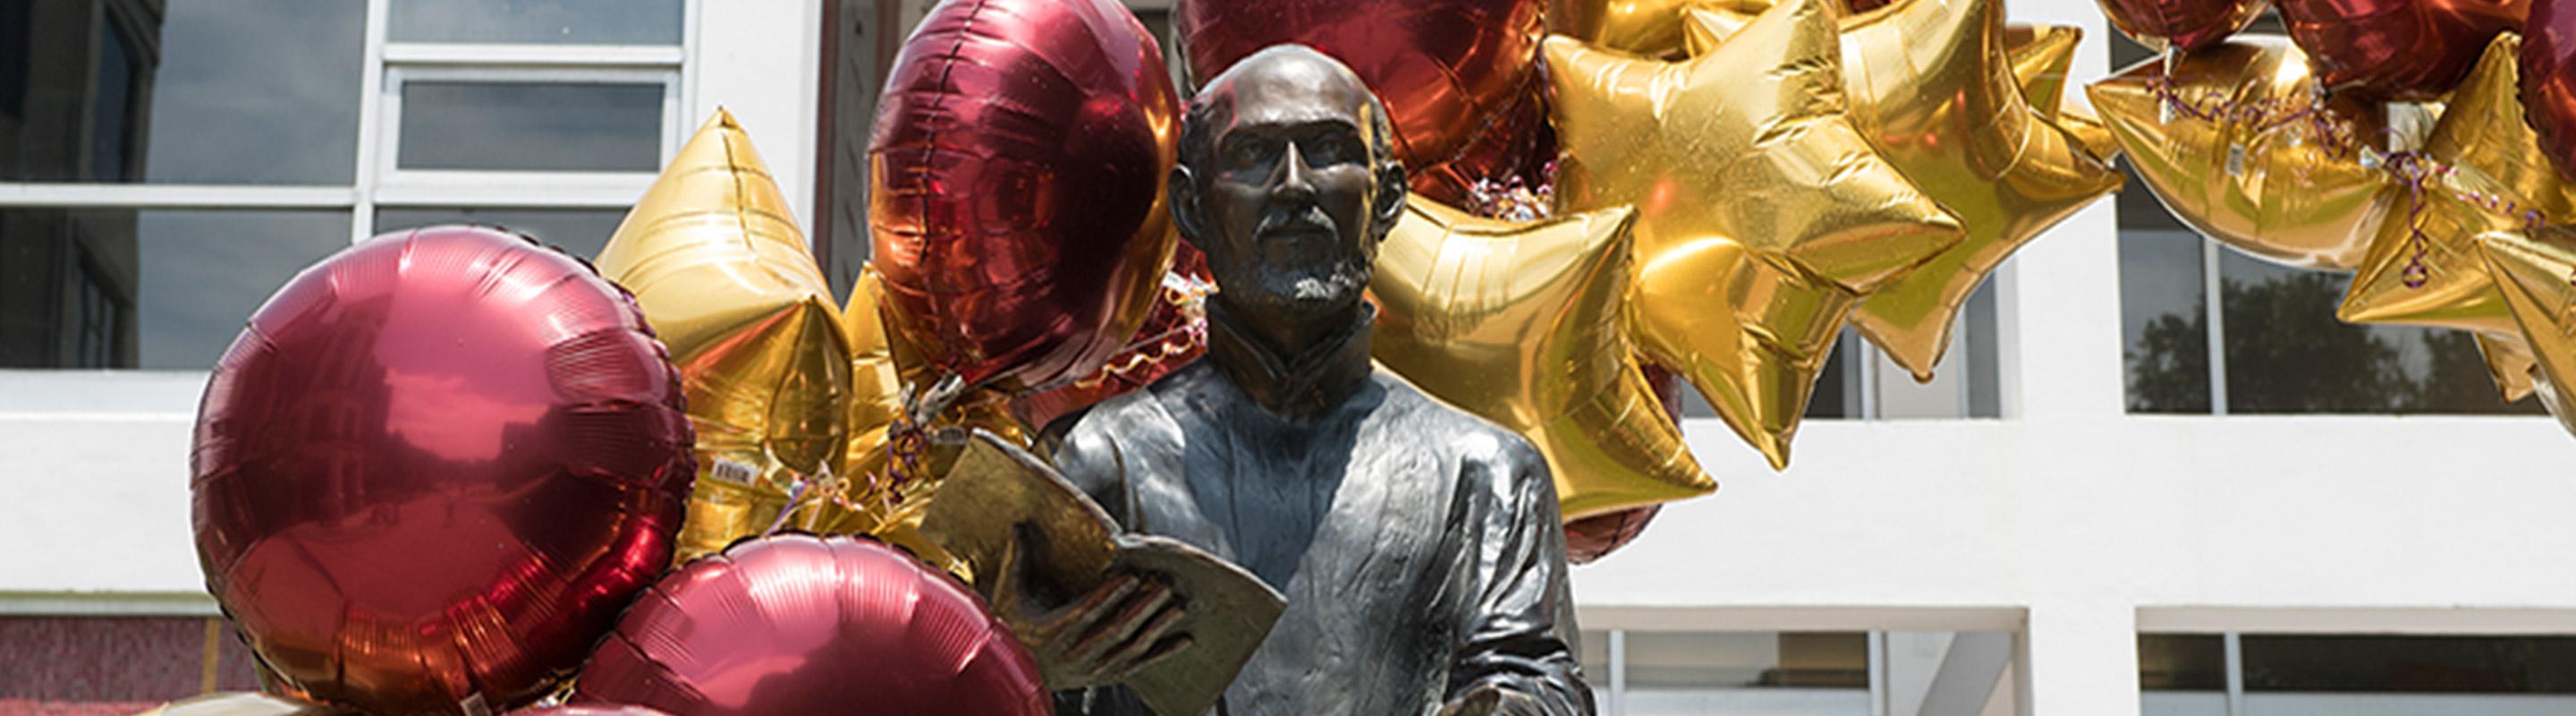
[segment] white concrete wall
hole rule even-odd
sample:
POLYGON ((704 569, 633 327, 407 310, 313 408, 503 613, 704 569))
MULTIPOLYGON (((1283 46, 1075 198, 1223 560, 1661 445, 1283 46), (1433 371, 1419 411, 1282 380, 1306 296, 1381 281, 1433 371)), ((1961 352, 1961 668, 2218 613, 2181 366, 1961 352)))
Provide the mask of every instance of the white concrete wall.
MULTIPOLYGON (((1688 425, 1691 447, 1725 485, 1717 496, 1671 506, 1640 541, 1602 563, 1575 572, 1586 628, 2012 630, 2021 634, 2013 697, 2029 714, 2137 715, 2137 630, 2576 633, 2576 521, 2566 517, 2576 500, 2576 443, 2545 418, 2315 416, 2223 417, 2130 416, 2123 413, 2115 227, 2107 200, 2027 248, 2000 280, 2004 420, 1812 422, 1802 431, 1791 470, 1776 474, 1713 420, 1688 425)), ((207 611, 189 537, 186 448, 202 373, 0 373, 0 612, 207 611)), ((750 129, 803 221, 813 221, 815 21, 811 4, 784 0, 701 2, 685 103, 699 114, 730 106, 750 129)), ((2107 72, 2103 17, 2089 0, 2018 0, 2015 17, 2081 24, 2089 33, 2076 73, 2087 78, 2107 72)))

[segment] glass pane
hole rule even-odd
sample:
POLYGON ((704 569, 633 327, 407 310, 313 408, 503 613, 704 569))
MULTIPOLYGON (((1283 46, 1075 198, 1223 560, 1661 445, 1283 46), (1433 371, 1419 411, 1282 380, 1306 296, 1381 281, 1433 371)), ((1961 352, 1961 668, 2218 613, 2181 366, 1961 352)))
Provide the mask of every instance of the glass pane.
POLYGON ((1870 713, 1867 634, 1861 633, 1685 632, 1630 632, 1626 632, 1627 714, 1638 716, 1718 713, 1776 715, 1799 714, 1864 716, 1870 713))
POLYGON ((2138 636, 2140 684, 2143 690, 2224 690, 2226 686, 2224 640, 2222 636, 2211 634, 2142 634, 2138 636))
POLYGON ((1868 688, 1868 649, 1865 633, 1731 632, 1659 632, 1629 631, 1626 636, 1626 663, 1628 683, 1632 688, 1679 687, 1708 688, 1779 687, 1868 688))
POLYGON ((657 84, 413 81, 403 84, 398 163, 404 169, 634 171, 654 171, 659 169, 662 139, 664 85, 657 84))
POLYGON ((2502 402, 2470 333, 2413 327, 2345 324, 2332 317, 2350 280, 2349 275, 2283 268, 2228 251, 2222 258, 2229 411, 2243 413, 2358 412, 2541 413, 2537 400, 2510 405, 2502 402))
POLYGON ((682 10, 680 0, 391 0, 388 31, 392 42, 459 42, 677 45, 682 41, 682 10))
MULTIPOLYGON (((2210 404, 2207 327, 2202 260, 2204 238, 2182 229, 2134 229, 2123 227, 2119 238, 2125 371, 2129 411, 2141 413, 2209 413, 2210 404)), ((2119 199, 2124 223, 2132 212, 2130 196, 2144 196, 2145 192, 2124 192, 2119 199)))
POLYGON ((623 209, 436 208, 432 209, 380 209, 375 216, 375 232, 381 234, 403 229, 443 224, 476 224, 500 227, 532 236, 544 243, 560 247, 585 259, 595 259, 628 212, 623 209))
POLYGON ((0 617, 0 659, 0 714, 130 714, 158 706, 165 701, 201 694, 210 676, 217 690, 251 690, 259 688, 251 654, 219 617, 0 617))
POLYGON ((89 209, 0 209, 0 368, 127 368, 201 370, 210 367, 261 303, 306 265, 348 245, 349 228, 347 212, 89 209))
POLYGON ((2247 691, 2536 694, 2576 695, 2576 637, 2467 637, 2304 635, 2248 635, 2241 638, 2247 691))
POLYGON ((234 0, 227 2, 174 2, 157 12, 134 11, 138 4, 37 2, 0 4, 0 181, 258 184, 346 184, 353 177, 362 63, 364 3, 291 0, 234 0))

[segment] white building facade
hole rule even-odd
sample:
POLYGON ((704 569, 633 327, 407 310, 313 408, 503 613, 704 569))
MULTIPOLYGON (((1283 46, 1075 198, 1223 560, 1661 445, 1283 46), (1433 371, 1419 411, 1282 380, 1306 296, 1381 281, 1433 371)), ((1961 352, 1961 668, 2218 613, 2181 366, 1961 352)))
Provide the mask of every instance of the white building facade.
MULTIPOLYGON (((2130 196, 2080 212, 2016 255, 1973 306, 1941 379, 1919 386, 1848 334, 1786 472, 1775 472, 1712 417, 1685 420, 1691 449, 1724 486, 1716 495, 1667 507, 1636 543, 1574 573, 1588 671, 1607 714, 2083 715, 2576 714, 2576 474, 2576 442, 2537 409, 2461 396, 2460 340, 2442 334, 2286 322, 2253 308, 2326 290, 2180 233, 2133 181, 2130 196), (2377 357, 2349 376, 2297 351, 2320 342, 2377 357)), ((189 528, 187 448, 205 371, 259 301, 312 259, 384 230, 455 221, 499 222, 591 255, 691 128, 721 106, 747 126, 840 289, 865 258, 864 145, 873 85, 920 0, 0 0, 0 713, 100 713, 240 683, 247 672, 203 592, 189 528)), ((2076 83, 2108 74, 2118 41, 2091 0, 2015 0, 2013 19, 2084 27, 2076 83)), ((1164 0, 1129 0, 1153 28, 1166 29, 1164 0)))

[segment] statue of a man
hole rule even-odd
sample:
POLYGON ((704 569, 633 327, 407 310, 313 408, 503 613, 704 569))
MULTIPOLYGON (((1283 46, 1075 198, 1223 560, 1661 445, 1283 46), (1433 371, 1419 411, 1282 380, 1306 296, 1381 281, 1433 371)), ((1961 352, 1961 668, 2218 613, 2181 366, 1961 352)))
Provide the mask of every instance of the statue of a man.
MULTIPOLYGON (((1519 436, 1436 400, 1371 362, 1369 343, 1374 307, 1362 299, 1379 243, 1401 214, 1407 185, 1383 106, 1350 69, 1313 49, 1285 44, 1256 53, 1209 82, 1188 108, 1168 196, 1177 225, 1206 255, 1219 290, 1209 305, 1209 344, 1204 360, 1072 419, 1053 457, 1063 472, 1131 530, 1177 538, 1247 568, 1287 596, 1287 610, 1220 702, 1223 714, 1590 714, 1592 698, 1579 673, 1556 496, 1544 458, 1519 436)), ((1157 585, 1129 576, 1070 608, 1036 648, 1042 667, 1072 683, 1108 683, 1125 670, 1178 649, 1165 617, 1188 604, 1157 585)), ((1059 691, 1059 713, 1148 714, 1122 687, 1059 691)))

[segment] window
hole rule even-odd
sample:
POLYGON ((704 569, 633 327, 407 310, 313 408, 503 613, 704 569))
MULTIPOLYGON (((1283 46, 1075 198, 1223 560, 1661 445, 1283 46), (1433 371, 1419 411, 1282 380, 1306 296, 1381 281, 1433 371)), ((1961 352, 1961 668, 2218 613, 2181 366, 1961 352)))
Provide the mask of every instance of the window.
POLYGON ((2567 713, 2576 709, 2576 637, 2250 634, 2204 635, 2149 634, 2140 636, 2140 675, 2145 716, 2302 716, 2310 713, 2349 716, 2392 716, 2418 714, 2473 716, 2567 713))
POLYGON ((121 368, 200 371, 212 365, 262 300, 311 262, 378 232, 438 223, 484 223, 519 230, 585 257, 594 257, 695 119, 681 116, 688 0, 393 0, 380 4, 291 0, 159 3, 136 0, 0 3, 0 151, 0 368, 121 368))
MULTIPOLYGON (((1957 698, 1959 693, 1933 694, 1946 686, 1934 683, 1946 659, 1971 659, 1988 666, 2009 666, 2010 636, 1999 632, 1736 632, 1611 630, 1585 632, 1580 657, 1601 714, 1608 716, 1677 716, 1685 714, 1738 714, 1748 716, 1868 716, 1875 714, 1914 716, 1933 698, 1957 698)), ((1951 677, 1977 681, 1963 690, 1972 702, 1986 706, 1982 713, 2011 713, 2007 673, 1996 669, 1953 668, 1951 677)))
MULTIPOLYGON (((2484 360, 2469 333, 2416 327, 2345 324, 2334 318, 2350 274, 2287 269, 2228 250, 2187 229, 2132 175, 2130 187, 2117 198, 2127 404, 2131 413, 2240 414, 2277 413, 2540 413, 2537 401, 2503 404, 2487 375, 2484 360)), ((2153 55, 2115 32, 2115 63, 2122 67, 2153 55)), ((2278 16, 2267 14, 2252 30, 2280 32, 2278 16)))

